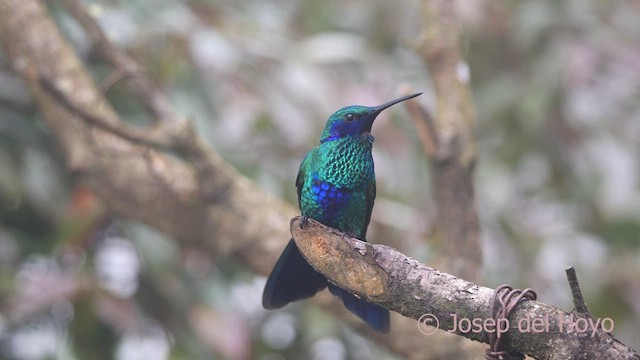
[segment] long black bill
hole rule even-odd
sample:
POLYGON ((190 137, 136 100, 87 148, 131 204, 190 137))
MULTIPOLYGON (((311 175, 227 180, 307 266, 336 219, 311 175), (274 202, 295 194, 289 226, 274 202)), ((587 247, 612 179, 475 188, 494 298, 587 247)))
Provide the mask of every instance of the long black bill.
POLYGON ((415 93, 409 95, 398 98, 387 102, 383 104, 376 107, 373 113, 376 116, 384 110, 396 104, 421 95, 423 93, 415 93))

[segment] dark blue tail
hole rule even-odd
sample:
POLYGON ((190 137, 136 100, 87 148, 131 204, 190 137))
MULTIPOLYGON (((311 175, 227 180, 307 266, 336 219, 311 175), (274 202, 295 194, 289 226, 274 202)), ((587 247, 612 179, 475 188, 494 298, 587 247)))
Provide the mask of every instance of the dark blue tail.
POLYGON ((366 322, 369 326, 378 331, 384 333, 388 333, 390 328, 390 315, 388 310, 374 304, 370 303, 363 299, 357 298, 352 294, 330 283, 329 282, 328 287, 331 293, 342 300, 345 307, 350 311, 366 322))
POLYGON ((293 240, 290 240, 274 267, 268 279, 263 293, 262 304, 265 309, 275 309, 280 308, 291 302, 311 297, 326 287, 327 283, 326 278, 312 268, 300 253, 293 240))
POLYGON ((342 300, 346 308, 359 317, 376 330, 388 334, 390 325, 389 311, 376 305, 355 297, 350 293, 332 284, 328 283, 325 277, 312 268, 300 253, 293 240, 290 240, 273 269, 266 283, 262 300, 263 307, 267 309, 275 309, 280 308, 291 302, 311 297, 328 285, 332 294, 342 300))

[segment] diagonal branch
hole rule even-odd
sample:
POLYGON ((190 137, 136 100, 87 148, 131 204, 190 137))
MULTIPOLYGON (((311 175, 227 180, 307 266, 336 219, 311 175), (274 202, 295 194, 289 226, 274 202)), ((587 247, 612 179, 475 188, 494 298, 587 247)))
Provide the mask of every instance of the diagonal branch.
POLYGON ((132 89, 134 94, 139 97, 147 109, 152 113, 155 120, 161 123, 161 126, 171 126, 173 133, 178 131, 174 128, 180 129, 186 120, 180 117, 175 111, 162 92, 155 86, 151 82, 148 77, 144 75, 143 71, 134 59, 115 45, 97 23, 94 17, 88 12, 87 7, 78 0, 63 0, 66 6, 73 15, 85 30, 92 41, 96 44, 103 55, 116 69, 118 74, 126 78, 132 89))
MULTIPOLYGON (((420 331, 426 334, 433 333, 433 328, 425 325, 438 324, 438 328, 479 342, 488 343, 489 333, 493 329, 484 321, 492 318, 493 290, 436 270, 418 262, 387 246, 366 243, 309 219, 304 227, 300 229, 300 217, 291 219, 290 229, 297 246, 310 264, 337 285, 381 306, 410 318, 420 321, 420 331), (465 332, 466 320, 476 321, 473 326, 465 332)), ((539 359, 640 359, 637 353, 617 340, 609 333, 614 327, 613 320, 608 318, 602 319, 599 328, 555 307, 536 301, 525 301, 516 306, 508 319, 508 328, 492 327, 501 331, 504 350, 522 352, 539 359)))
MULTIPOLYGON (((162 149, 172 149, 190 163, 195 171, 196 179, 201 198, 206 201, 212 201, 218 197, 219 189, 229 187, 228 180, 219 175, 219 168, 224 166, 222 159, 210 150, 204 141, 198 136, 191 122, 176 113, 167 97, 152 83, 135 60, 124 51, 113 44, 94 18, 80 0, 64 0, 65 5, 85 30, 89 36, 98 47, 103 55, 115 68, 115 78, 124 78, 128 83, 134 96, 140 99, 143 104, 152 115, 158 126, 144 131, 128 125, 122 121, 112 124, 91 113, 79 111, 83 108, 74 106, 70 100, 66 102, 69 108, 76 112, 86 120, 113 132, 126 139, 138 143, 162 149)), ((56 88, 49 87, 49 91, 56 88)))
POLYGON ((67 95, 50 80, 45 77, 39 76, 38 81, 43 90, 56 100, 70 112, 75 114, 80 117, 86 122, 99 128, 110 132, 122 138, 138 144, 144 145, 159 149, 167 149, 173 147, 173 141, 163 132, 157 132, 143 131, 119 121, 108 121, 107 119, 96 114, 87 109, 84 109, 75 104, 72 97, 67 95))
MULTIPOLYGON (((92 122, 88 117, 95 116, 103 121, 123 123, 97 87, 85 67, 69 45, 61 36, 42 3, 36 0, 0 0, 0 43, 13 68, 25 81, 41 114, 62 148, 70 171, 77 172, 79 181, 90 186, 114 214, 140 221, 156 228, 175 238, 182 244, 194 244, 216 255, 233 257, 256 273, 266 275, 270 270, 289 237, 286 225, 289 215, 297 212, 294 208, 254 185, 202 143, 193 145, 197 155, 191 155, 189 145, 181 148, 183 156, 179 159, 142 145, 147 145, 92 122), (203 201, 201 186, 203 178, 212 179, 209 189, 211 197, 203 201), (62 96, 43 85, 42 79, 56 85, 55 89, 66 89, 62 96), (207 169, 211 173, 203 175, 202 169, 207 169), (92 109, 88 114, 81 109, 92 109)), ((413 318, 422 312, 450 310, 451 304, 460 305, 459 296, 468 304, 483 305, 489 290, 435 271, 397 253, 386 256, 385 271, 376 273, 385 281, 377 283, 391 292, 376 295, 383 304, 395 297, 412 297, 389 308, 413 318), (413 277, 406 279, 389 277, 395 267, 409 271, 402 261, 413 267, 413 277), (427 289, 417 295, 398 285, 397 281, 427 289), (433 280, 450 291, 445 299, 438 297, 438 289, 431 287, 433 280), (470 290, 478 302, 468 296, 470 290), (413 305, 419 308, 398 308, 413 305)), ((395 321, 393 336, 382 337, 366 334, 396 353, 413 358, 422 358, 435 353, 441 342, 427 340, 418 330, 413 321, 408 321, 410 328, 400 328, 395 321)), ((340 306, 327 305, 329 296, 319 296, 313 300, 339 317, 344 313, 340 306)), ((609 346, 627 355, 627 348, 614 341, 609 346)), ((384 253, 385 247, 359 247, 367 254, 369 248, 384 253)), ((359 329, 359 322, 344 318, 348 323, 359 329)), ((179 138, 201 140, 191 135, 179 138)), ((528 344, 514 343, 514 347, 528 344)), ((607 335, 599 332, 597 338, 607 335)))
POLYGON ((287 214, 295 213, 294 208, 253 185, 202 143, 200 138, 190 145, 202 153, 202 158, 211 172, 210 181, 213 197, 204 201, 200 193, 197 166, 192 155, 179 159, 150 149, 140 142, 129 139, 115 128, 123 125, 122 121, 96 86, 84 65, 61 34, 42 4, 36 0, 0 0, 0 44, 13 69, 25 82, 44 120, 56 138, 65 156, 69 170, 76 173, 79 181, 90 186, 112 211, 121 216, 139 220, 164 232, 183 242, 198 244, 215 254, 232 254, 248 263, 248 267, 266 275, 289 236, 286 230, 287 214), (97 126, 99 121, 112 123, 110 131, 103 126, 97 126), (47 89, 45 83, 55 84, 55 90, 47 89))
MULTIPOLYGON (((260 188, 236 171, 217 154, 202 143, 190 144, 202 154, 190 155, 188 144, 184 144, 186 150, 175 152, 184 156, 177 158, 151 148, 140 141, 134 141, 91 121, 92 117, 117 124, 124 123, 108 102, 73 49, 63 37, 40 0, 0 0, 0 44, 14 71, 24 80, 43 119, 60 146, 70 172, 75 173, 77 181, 91 188, 112 213, 120 217, 136 220, 155 228, 174 238, 182 246, 196 246, 214 255, 231 257, 258 274, 267 275, 290 237, 287 226, 290 215, 297 213, 297 209, 260 188), (43 88, 42 78, 54 85, 64 96, 43 88)), ((458 357, 460 349, 451 346, 451 342, 426 343, 423 335, 416 331, 413 321, 394 321, 394 336, 380 336, 362 328, 360 321, 347 315, 342 305, 328 295, 315 297, 312 301, 343 320, 351 326, 397 354, 410 358, 443 357, 458 357)), ((191 137, 200 143, 200 137, 191 137)))

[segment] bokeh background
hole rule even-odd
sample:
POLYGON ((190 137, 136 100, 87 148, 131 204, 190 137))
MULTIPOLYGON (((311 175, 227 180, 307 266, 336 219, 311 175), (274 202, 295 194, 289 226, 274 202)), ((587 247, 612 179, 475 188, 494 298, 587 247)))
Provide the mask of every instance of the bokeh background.
MULTIPOLYGON (((478 160, 475 177, 478 211, 481 219, 485 282, 491 288, 503 283, 536 289, 540 301, 568 310, 574 308, 563 269, 575 265, 587 303, 595 317, 613 319, 615 337, 640 350, 640 153, 640 1, 506 1, 472 0, 457 3, 467 64, 460 64, 460 75, 469 77, 477 113, 478 160)), ((264 311, 259 304, 264 280, 230 259, 211 259, 197 249, 180 248, 178 243, 141 224, 106 213, 98 199, 67 172, 55 140, 44 125, 23 85, 0 54, 0 357, 10 359, 379 359, 396 358, 317 308, 299 302, 279 311, 264 311)), ((244 174, 277 195, 295 204, 294 176, 305 153, 317 143, 327 117, 337 108, 351 104, 374 105, 396 97, 404 84, 424 93, 418 101, 433 110, 434 95, 425 64, 415 49, 422 26, 419 1, 307 0, 220 0, 162 1, 106 0, 86 3, 116 43, 131 53, 172 100, 179 112, 191 118, 212 147, 244 174)), ((434 216, 428 163, 406 111, 400 107, 387 111, 374 126, 378 194, 369 233, 370 241, 391 245, 426 263, 438 256, 429 242, 434 216)), ((56 21, 100 81, 110 72, 78 25, 57 2, 46 2, 56 21)), ((107 94, 126 120, 145 125, 150 118, 119 83, 107 94)))

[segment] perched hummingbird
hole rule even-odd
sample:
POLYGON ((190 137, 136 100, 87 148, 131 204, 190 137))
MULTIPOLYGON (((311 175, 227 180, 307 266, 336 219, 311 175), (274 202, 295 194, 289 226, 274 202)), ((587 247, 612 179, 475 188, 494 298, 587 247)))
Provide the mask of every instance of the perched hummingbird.
MULTIPOLYGON (((396 99, 375 107, 354 105, 341 108, 329 117, 319 144, 309 152, 301 163, 296 180, 299 205, 303 218, 312 218, 320 222, 364 241, 372 211, 376 190, 372 145, 374 138, 371 134, 372 125, 377 116, 385 109, 400 102, 413 98, 422 93, 417 93, 396 99)), ((342 300, 346 308, 366 322, 377 331, 389 333, 389 311, 358 297, 328 282, 326 278, 311 267, 300 253, 292 238, 275 265, 268 279, 264 290, 262 302, 264 309, 278 309, 291 302, 311 297, 328 286, 331 293, 342 300)))

